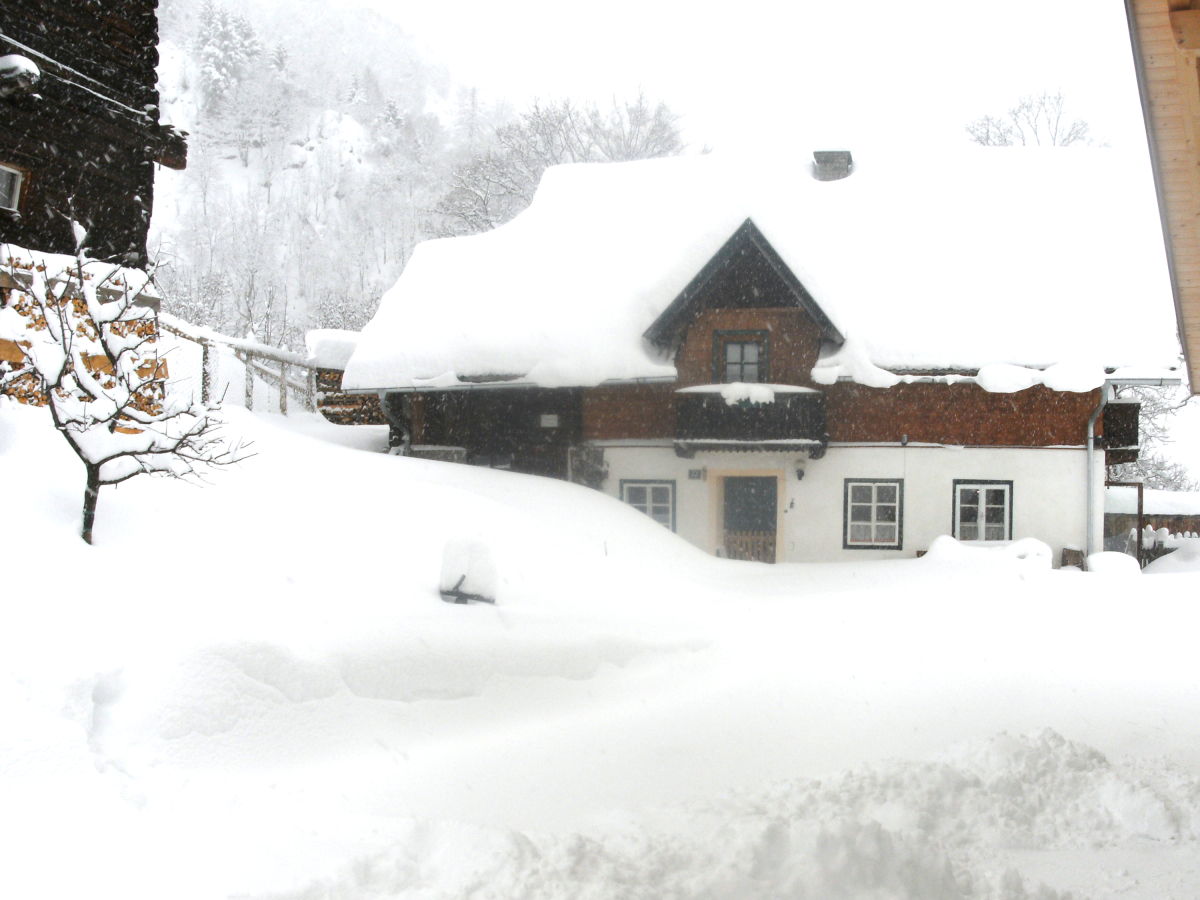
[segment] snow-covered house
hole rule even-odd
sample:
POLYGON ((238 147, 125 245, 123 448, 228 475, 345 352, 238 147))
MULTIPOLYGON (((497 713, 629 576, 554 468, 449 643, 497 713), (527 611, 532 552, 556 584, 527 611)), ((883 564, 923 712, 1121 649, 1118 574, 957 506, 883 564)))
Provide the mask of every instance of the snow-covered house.
POLYGON ((1039 537, 1058 549, 1100 546, 1105 454, 1136 454, 1136 406, 1107 404, 1113 382, 1174 380, 1178 353, 1161 247, 1153 235, 1153 196, 1110 151, 1013 151, 974 147, 960 157, 818 153, 810 160, 740 161, 712 156, 551 168, 528 211, 491 233, 423 243, 363 334, 343 373, 345 390, 379 395, 396 433, 411 442, 411 452, 446 455, 453 447, 470 461, 584 481, 633 505, 703 548, 728 556, 769 560, 812 560, 912 555, 943 533, 981 542, 1039 537))
POLYGON ((0 0, 0 203, 0 240, 47 253, 74 253, 73 219, 87 228, 90 256, 139 267, 146 264, 146 237, 152 205, 155 162, 181 169, 187 160, 184 136, 159 122, 156 66, 158 61, 157 0, 0 0))

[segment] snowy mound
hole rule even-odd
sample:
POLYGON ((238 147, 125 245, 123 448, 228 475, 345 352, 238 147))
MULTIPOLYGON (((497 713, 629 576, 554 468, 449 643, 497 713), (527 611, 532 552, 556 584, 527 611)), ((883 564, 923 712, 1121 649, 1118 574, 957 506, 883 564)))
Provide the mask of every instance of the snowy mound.
POLYGON ((1104 575, 1050 570, 1036 541, 988 551, 943 540, 925 560, 770 566, 710 558, 618 500, 564 482, 385 454, 386 428, 343 429, 315 418, 233 417, 229 426, 254 441, 256 456, 215 476, 208 487, 137 479, 102 495, 94 547, 76 537, 83 474, 44 412, 0 401, 0 490, 14 525, 0 567, 10 601, 0 639, 0 762, 2 897, 144 900, 517 897, 566 898, 887 898, 895 900, 1196 896, 1200 811, 1194 736, 1200 719, 1193 646, 1200 615, 1192 573, 1164 592, 1111 591, 1104 575), (442 603, 443 576, 466 574, 496 594, 498 605, 442 603), (334 444, 374 444, 374 454, 334 444), (1050 877, 1045 860, 1067 861, 1050 877))
POLYGON ((1143 570, 1143 574, 1158 574, 1188 572, 1200 572, 1200 539, 1192 538, 1178 541, 1177 549, 1153 561, 1143 570))
POLYGON ((806 162, 703 156, 626 163, 560 166, 548 169, 528 211, 490 233, 423 243, 365 331, 343 382, 354 389, 450 384, 460 377, 514 376, 545 385, 588 385, 607 380, 671 376, 674 367, 647 347, 641 336, 740 225, 750 217, 848 341, 842 359, 822 361, 829 374, 877 383, 880 369, 985 369, 989 389, 1016 390, 1039 377, 1022 370, 1055 366, 1053 386, 1071 390, 1094 388, 1105 367, 1144 367, 1160 373, 1175 364, 1178 351, 1153 191, 1135 163, 1106 149, 971 148, 927 157, 857 155, 853 175, 824 183, 810 177, 806 162), (1114 328, 1131 296, 1148 297, 1141 329, 1114 328))

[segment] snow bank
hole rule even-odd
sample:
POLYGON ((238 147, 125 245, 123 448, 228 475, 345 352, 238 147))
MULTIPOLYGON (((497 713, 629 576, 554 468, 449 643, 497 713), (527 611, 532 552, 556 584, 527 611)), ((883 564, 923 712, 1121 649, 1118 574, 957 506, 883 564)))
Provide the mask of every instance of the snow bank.
POLYGON ((1142 572, 1138 559, 1125 553, 1110 551, 1095 552, 1087 557, 1087 571, 1108 577, 1138 575, 1142 572))
POLYGON ((1180 784, 1152 785, 1136 767, 1111 764, 1100 752, 1047 729, 1036 735, 1001 735, 957 746, 930 762, 896 761, 851 771, 828 779, 784 781, 761 793, 741 793, 701 805, 657 811, 648 820, 566 834, 484 828, 446 823, 430 828, 408 822, 392 847, 358 860, 337 875, 310 886, 309 892, 335 896, 357 892, 394 897, 418 897, 432 881, 443 888, 437 896, 464 896, 477 884, 487 884, 498 896, 775 898, 782 897, 877 897, 891 900, 1066 899, 1070 896, 996 865, 995 847, 1037 847, 1042 854, 1058 849, 1114 846, 1144 840, 1163 842, 1194 840, 1200 812, 1194 793, 1200 786, 1196 779, 1170 772, 1180 784))
POLYGON ((1176 541, 1177 548, 1148 564, 1143 571, 1144 574, 1157 574, 1187 572, 1200 572, 1200 539, 1193 538, 1176 541))
POLYGON ((356 388, 408 387, 426 379, 510 374, 548 385, 589 385, 608 379, 670 377, 674 367, 645 344, 641 336, 747 217, 753 221, 848 341, 840 350, 823 357, 813 375, 821 384, 845 378, 885 387, 906 371, 980 370, 983 386, 1009 392, 1039 381, 1066 390, 1088 390, 1103 381, 1105 367, 1132 367, 1161 374, 1176 367, 1178 348, 1153 195, 1141 180, 1141 166, 1109 149, 968 148, 948 155, 858 154, 853 175, 831 183, 797 175, 796 158, 744 160, 719 154, 627 163, 560 166, 547 170, 530 207, 513 221, 489 233, 422 243, 371 321, 347 369, 346 385, 356 388), (1137 330, 1113 328, 1129 295, 1152 296, 1137 330))
POLYGON ((922 559, 929 562, 963 564, 981 567, 1017 567, 1023 570, 1051 569, 1053 565, 1053 553, 1050 547, 1038 539, 1026 538, 1008 542, 961 542, 948 535, 943 535, 934 539, 927 552, 922 559))
MULTIPOLYGON (((95 546, 76 539, 83 473, 43 411, 0 403, 0 484, 13 542, 0 559, 9 604, 0 638, 0 789, 1 895, 25 898, 425 898, 486 894, 556 898, 727 897, 1046 898, 1086 885, 1108 849, 1141 853, 1128 869, 1196 857, 1200 797, 1194 655, 1196 573, 1174 575, 1176 589, 1131 597, 1089 577, 1055 571, 1037 541, 989 549, 941 540, 925 560, 773 567, 706 557, 636 510, 586 488, 546 479, 386 455, 386 427, 339 428, 310 415, 283 420, 230 410, 231 426, 255 442, 256 457, 214 475, 210 487, 136 480, 101 494, 95 546), (464 607, 437 598, 445 558, 474 559, 484 545, 503 603, 464 607), (1040 856, 1076 850, 1082 861, 1051 880, 1012 854, 1021 846, 1040 856)), ((1200 877, 1175 873, 1174 893, 1196 896, 1200 877)))

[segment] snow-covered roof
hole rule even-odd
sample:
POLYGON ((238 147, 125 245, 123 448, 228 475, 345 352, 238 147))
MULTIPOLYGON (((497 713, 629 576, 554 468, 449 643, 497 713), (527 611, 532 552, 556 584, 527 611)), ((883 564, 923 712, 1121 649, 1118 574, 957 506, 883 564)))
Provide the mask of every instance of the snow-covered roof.
MULTIPOLYGON (((1182 515, 1191 516, 1200 515, 1200 492, 1145 489, 1143 493, 1143 508, 1145 514, 1158 516, 1169 515, 1182 515)), ((1107 513, 1137 514, 1137 488, 1125 487, 1110 487, 1106 489, 1105 509, 1107 513)))
POLYGON ((318 367, 344 370, 357 345, 359 332, 340 329, 314 329, 306 332, 305 341, 309 363, 318 367))
POLYGON ((589 385, 612 379, 672 377, 675 367, 642 338, 645 332, 746 219, 751 219, 847 341, 822 359, 815 374, 821 382, 844 378, 885 385, 896 371, 985 370, 993 389, 1011 390, 1044 380, 1037 371, 1019 378, 995 365, 1054 370, 1048 380, 1075 390, 1097 385, 1105 368, 1130 367, 1165 373, 1177 364, 1178 343, 1152 185, 1143 163, 1107 149, 966 148, 917 156, 856 153, 853 175, 831 183, 814 180, 806 154, 775 162, 708 155, 626 163, 559 166, 547 171, 528 211, 488 234, 423 242, 365 330, 343 378, 346 387, 364 389, 456 384, 459 379, 504 375, 543 385, 589 385))

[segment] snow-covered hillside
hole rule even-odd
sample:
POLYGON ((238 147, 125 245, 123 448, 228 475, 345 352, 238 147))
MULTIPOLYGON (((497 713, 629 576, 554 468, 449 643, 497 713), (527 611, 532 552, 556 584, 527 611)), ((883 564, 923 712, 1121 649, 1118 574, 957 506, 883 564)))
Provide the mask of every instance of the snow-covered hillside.
POLYGON ((1192 639, 1200 574, 1108 576, 1045 569, 1033 555, 966 553, 951 543, 923 560, 849 565, 769 566, 709 559, 631 508, 581 487, 526 476, 382 455, 383 431, 231 412, 230 429, 253 440, 256 457, 213 475, 209 487, 142 478, 102 493, 94 548, 74 536, 83 476, 39 411, 0 407, 0 480, 10 536, 2 562, 6 626, 0 634, 0 789, 1 895, 26 898, 831 897, 911 898, 1190 897, 1200 892, 1200 698, 1192 639), (497 605, 447 605, 436 593, 445 550, 468 540, 484 546, 496 570, 497 605))

